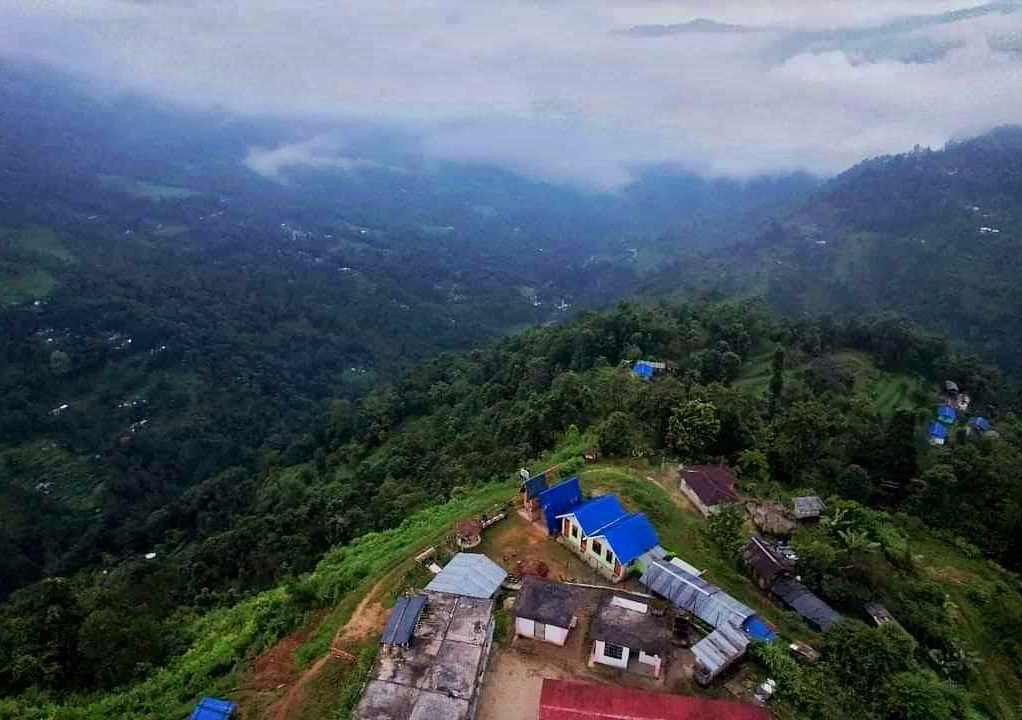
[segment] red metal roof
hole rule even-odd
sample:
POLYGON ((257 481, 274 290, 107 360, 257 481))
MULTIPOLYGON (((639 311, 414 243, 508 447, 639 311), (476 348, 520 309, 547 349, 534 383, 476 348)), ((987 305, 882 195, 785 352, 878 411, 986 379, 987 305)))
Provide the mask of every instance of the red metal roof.
POLYGON ((736 498, 734 489, 737 481, 733 474, 723 465, 698 465, 685 468, 683 476, 683 480, 695 493, 705 505, 710 506, 716 505, 736 498))
POLYGON ((743 703, 707 699, 691 696, 654 693, 620 687, 565 680, 543 679, 538 720, 770 720, 771 714, 763 708, 743 703))

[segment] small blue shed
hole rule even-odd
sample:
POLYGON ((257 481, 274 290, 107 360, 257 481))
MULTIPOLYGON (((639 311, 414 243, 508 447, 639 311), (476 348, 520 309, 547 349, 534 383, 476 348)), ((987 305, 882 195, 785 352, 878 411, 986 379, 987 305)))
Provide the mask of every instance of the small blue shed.
POLYGON ((569 511, 582 502, 582 495, 578 476, 572 476, 567 479, 548 488, 539 494, 538 500, 543 512, 545 522, 550 533, 556 533, 560 528, 560 522, 557 516, 569 511))
POLYGON ((648 361, 640 360, 635 362, 632 368, 632 373, 644 379, 648 380, 652 378, 655 372, 655 369, 648 361))
POLYGON ((990 423, 984 417, 978 416, 971 419, 968 423, 976 429, 981 432, 986 432, 990 430, 990 423))
POLYGON ((236 704, 230 701, 209 697, 203 697, 190 715, 190 720, 229 720, 235 717, 236 704))

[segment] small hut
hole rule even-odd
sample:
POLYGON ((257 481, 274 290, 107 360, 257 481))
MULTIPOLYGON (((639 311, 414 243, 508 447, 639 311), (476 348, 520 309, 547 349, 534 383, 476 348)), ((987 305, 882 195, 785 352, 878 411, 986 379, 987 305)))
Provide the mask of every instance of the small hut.
POLYGON ((475 519, 464 519, 455 524, 454 529, 458 546, 463 549, 467 549, 475 547, 481 543, 481 537, 482 523, 475 519))

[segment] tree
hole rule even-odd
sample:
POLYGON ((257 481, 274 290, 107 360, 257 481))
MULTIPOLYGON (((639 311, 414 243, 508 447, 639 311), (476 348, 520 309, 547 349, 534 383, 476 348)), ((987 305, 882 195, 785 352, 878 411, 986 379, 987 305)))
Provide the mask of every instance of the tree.
POLYGON ((771 417, 777 412, 784 386, 785 349, 778 345, 774 352, 772 360, 772 371, 769 389, 769 413, 771 417))
POLYGON ((598 440, 601 451, 609 456, 626 457, 631 454, 633 447, 633 418, 625 412, 615 411, 609 415, 605 421, 598 428, 598 440))
POLYGON ((836 492, 843 497, 857 502, 864 503, 868 501, 874 492, 872 480, 866 470, 858 465, 853 464, 844 468, 835 478, 834 483, 836 492))
POLYGON ((891 720, 959 720, 965 716, 968 706, 961 691, 945 682, 931 672, 903 672, 894 676, 889 682, 885 710, 885 717, 891 720))
POLYGON ((729 505, 721 509, 710 517, 708 524, 708 533, 713 542, 720 550, 723 555, 731 559, 736 559, 745 540, 745 517, 741 508, 736 505, 729 505))
POLYGON ((68 354, 60 350, 56 350, 51 353, 49 360, 49 366, 52 373, 58 376, 63 376, 67 375, 71 367, 71 360, 68 354))
POLYGON ((716 406, 711 402, 699 400, 690 400, 679 407, 673 412, 669 422, 669 434, 678 452, 686 459, 697 459, 715 442, 720 431, 721 425, 716 406))
POLYGON ((767 457, 761 450, 755 448, 741 452, 737 462, 738 473, 744 487, 751 489, 768 481, 770 477, 770 469, 767 457))

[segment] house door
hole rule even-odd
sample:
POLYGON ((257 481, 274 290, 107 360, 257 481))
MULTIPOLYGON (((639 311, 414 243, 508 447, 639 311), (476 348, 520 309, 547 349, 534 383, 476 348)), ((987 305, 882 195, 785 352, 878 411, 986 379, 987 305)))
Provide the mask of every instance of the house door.
POLYGON ((538 640, 545 640, 545 624, 537 621, 534 624, 534 638, 538 640))

